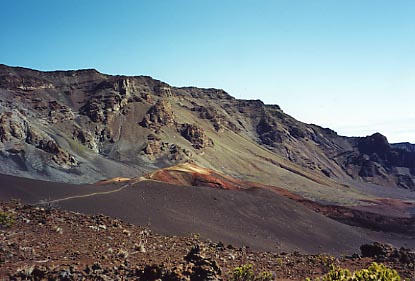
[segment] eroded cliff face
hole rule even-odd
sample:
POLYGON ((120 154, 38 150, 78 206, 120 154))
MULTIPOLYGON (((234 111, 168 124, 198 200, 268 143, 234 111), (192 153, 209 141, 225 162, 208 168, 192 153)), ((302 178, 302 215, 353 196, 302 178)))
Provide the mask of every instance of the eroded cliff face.
POLYGON ((45 155, 44 161, 49 165, 53 165, 63 169, 69 169, 72 167, 77 165, 77 161, 75 157, 60 147, 52 137, 43 131, 37 128, 33 123, 29 121, 25 115, 25 112, 20 112, 16 110, 9 111, 5 109, 0 115, 0 145, 3 155, 13 155, 20 159, 22 162, 26 162, 25 146, 33 146, 40 155, 45 155))
POLYGON ((195 162, 206 167, 241 175, 248 174, 248 178, 269 182, 284 170, 299 176, 304 176, 318 184, 333 180, 341 183, 353 180, 414 189, 415 167, 414 152, 406 146, 391 146, 381 134, 360 138, 348 138, 339 136, 332 130, 300 122, 284 113, 278 105, 266 105, 259 100, 237 100, 222 90, 189 87, 177 88, 145 76, 130 77, 105 75, 93 70, 43 72, 0 65, 0 137, 1 157, 5 160, 0 165, 0 172, 49 179, 73 182, 92 181, 112 175, 123 176, 135 176, 158 168, 185 162, 195 162), (52 173, 59 173, 56 177, 51 178, 52 173))
POLYGON ((415 189, 414 179, 415 169, 415 153, 402 147, 390 145, 386 137, 378 133, 376 133, 370 136, 354 139, 354 151, 346 154, 343 157, 344 166, 347 172, 351 177, 356 178, 361 177, 366 181, 384 185, 399 186, 408 189, 415 189))
POLYGON ((140 123, 141 126, 152 129, 156 130, 160 130, 164 126, 171 126, 175 124, 175 118, 173 110, 171 105, 168 100, 164 99, 159 99, 154 105, 150 107, 142 121, 140 123))

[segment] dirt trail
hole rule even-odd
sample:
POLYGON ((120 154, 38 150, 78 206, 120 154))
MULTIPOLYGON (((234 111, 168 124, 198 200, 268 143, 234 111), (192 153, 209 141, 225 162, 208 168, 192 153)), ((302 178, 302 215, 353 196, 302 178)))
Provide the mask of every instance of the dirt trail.
POLYGON ((89 194, 79 195, 75 195, 48 201, 51 203, 58 203, 64 201, 75 199, 90 197, 100 195, 106 195, 122 191, 122 190, 135 184, 142 181, 147 180, 147 179, 141 177, 134 180, 129 182, 129 183, 122 186, 114 190, 98 192, 94 192, 89 194))

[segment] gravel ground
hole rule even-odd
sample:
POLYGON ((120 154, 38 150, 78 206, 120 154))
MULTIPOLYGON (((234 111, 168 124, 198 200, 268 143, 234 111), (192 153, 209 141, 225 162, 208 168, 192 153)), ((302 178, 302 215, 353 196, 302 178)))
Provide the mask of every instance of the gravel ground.
MULTIPOLYGON (((215 241, 201 241, 197 234, 186 237, 156 235, 147 228, 135 226, 116 219, 101 215, 90 216, 55 209, 51 206, 35 207, 14 202, 0 203, 1 212, 14 220, 12 227, 1 226, 0 231, 0 280, 21 280, 25 278, 36 280, 51 278, 62 280, 150 280, 160 278, 164 280, 227 280, 235 267, 246 264, 252 264, 256 272, 269 271, 279 280, 303 280, 307 277, 317 277, 327 272, 331 263, 352 269, 367 267, 375 259, 357 257, 334 257, 327 255, 303 255, 297 252, 287 253, 255 252, 246 247, 238 248, 215 241)), ((410 264, 394 259, 386 259, 382 261, 395 269, 407 280, 415 276, 410 264)))

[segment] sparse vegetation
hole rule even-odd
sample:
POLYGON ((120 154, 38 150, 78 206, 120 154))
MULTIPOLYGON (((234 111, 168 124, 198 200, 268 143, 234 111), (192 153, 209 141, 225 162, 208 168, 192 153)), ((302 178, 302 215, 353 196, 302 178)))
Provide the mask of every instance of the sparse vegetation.
MULTIPOLYGON (((400 281, 401 279, 399 275, 396 270, 388 268, 383 264, 379 264, 374 262, 366 269, 356 271, 352 274, 348 269, 344 269, 339 267, 331 266, 331 270, 324 276, 315 281, 400 281)), ((311 279, 309 278, 306 280, 311 281, 311 279)))
POLYGON ((193 239, 198 240, 200 239, 200 234, 198 233, 191 233, 190 235, 193 239))
POLYGON ((39 201, 39 205, 43 208, 48 212, 50 212, 55 209, 59 209, 59 207, 57 203, 51 199, 49 198, 45 199, 43 199, 39 201))
POLYGON ((117 256, 122 259, 124 259, 128 258, 129 254, 127 250, 123 249, 119 249, 117 253, 117 256))
POLYGON ((3 227, 8 228, 13 226, 15 221, 15 218, 13 214, 9 212, 1 211, 0 212, 0 226, 3 227))
POLYGON ((264 272, 257 274, 254 273, 253 266, 252 264, 245 264, 247 265, 242 265, 238 267, 236 267, 233 271, 231 279, 233 281, 269 281, 274 280, 273 274, 269 272, 264 272))
POLYGON ((309 281, 361 281, 365 280, 394 281, 401 280, 397 273, 405 280, 412 280, 414 276, 413 271, 414 257, 411 249, 397 248, 377 243, 378 251, 372 251, 373 258, 362 254, 362 258, 351 256, 335 258, 325 254, 315 255, 304 255, 298 252, 288 253, 257 252, 251 250, 209 241, 196 240, 197 232, 187 236, 165 236, 153 233, 149 229, 132 225, 117 219, 101 215, 87 215, 61 210, 54 210, 50 213, 40 206, 20 205, 16 202, 0 202, 1 225, 5 225, 14 220, 13 228, 0 227, 1 244, 0 255, 0 263, 3 267, 0 271, 0 281, 11 275, 16 280, 34 280, 36 276, 51 276, 50 280, 58 280, 62 272, 70 273, 74 280, 101 278, 107 280, 136 276, 143 280, 189 280, 227 280, 240 281, 305 280, 310 277, 309 281), (84 262, 74 265, 65 258, 69 255, 84 262), (374 264, 367 268, 368 261, 382 260, 384 264, 374 264), (60 261, 54 268, 48 267, 50 261, 60 261), (62 251, 62 240, 68 250, 62 251), (38 264, 33 263, 33 257, 42 263, 38 264), (365 269, 353 272, 357 266, 365 269), (379 252, 384 253, 380 259, 379 252), (154 275, 153 269, 157 270, 154 275))

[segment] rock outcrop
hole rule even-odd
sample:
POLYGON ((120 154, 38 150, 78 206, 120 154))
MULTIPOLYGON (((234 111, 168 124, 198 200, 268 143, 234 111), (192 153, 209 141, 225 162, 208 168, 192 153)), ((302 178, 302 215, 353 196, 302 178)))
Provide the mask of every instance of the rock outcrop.
POLYGON ((71 155, 60 147, 53 138, 31 126, 24 115, 18 112, 3 112, 0 116, 0 140, 3 147, 9 147, 8 151, 16 151, 14 147, 18 147, 18 151, 21 152, 25 150, 20 145, 23 143, 30 145, 49 154, 51 158, 59 167, 67 169, 78 164, 77 160, 71 155))
POLYGON ((113 117, 113 115, 118 113, 128 102, 128 98, 118 93, 111 93, 101 96, 96 96, 92 99, 91 99, 80 109, 80 113, 86 115, 94 122, 101 122, 105 124, 113 117))
POLYGON ((221 270, 217 262, 211 259, 204 256, 202 252, 202 247, 199 245, 195 245, 184 258, 184 260, 194 265, 193 266, 189 273, 190 280, 221 280, 221 270))
POLYGON ((37 77, 30 76, 26 75, 22 76, 18 75, 8 72, 0 76, 0 88, 3 88, 9 90, 32 91, 40 89, 50 89, 54 88, 53 84, 48 80, 37 77))
POLYGON ((49 121, 52 123, 63 122, 72 120, 75 118, 75 114, 66 106, 62 105, 56 101, 50 101, 49 104, 49 109, 50 109, 48 114, 49 118, 49 121))
POLYGON ((377 133, 363 138, 357 138, 355 141, 355 150, 348 154, 344 163, 347 171, 353 177, 361 177, 368 181, 376 183, 388 182, 391 185, 396 185, 408 189, 415 189, 415 153, 399 147, 392 147, 384 136, 379 133, 377 133))
POLYGON ((241 129, 236 125, 232 122, 228 120, 227 119, 224 115, 219 113, 216 109, 209 108, 202 106, 196 106, 191 109, 191 110, 199 113, 199 117, 202 119, 206 119, 210 121, 217 132, 223 132, 227 129, 237 133, 241 131, 241 129))
POLYGON ((278 124, 273 120, 267 116, 263 116, 259 121, 256 127, 256 130, 262 143, 266 145, 273 146, 275 146, 275 143, 282 143, 283 141, 286 137, 285 133, 279 129, 278 128, 278 124))
POLYGON ((358 144, 358 149, 360 153, 365 154, 370 156, 377 155, 374 157, 378 157, 381 159, 386 159, 391 150, 391 148, 387 139, 387 138, 379 133, 376 133, 372 135, 364 138, 359 139, 358 144))
POLYGON ((159 99, 147 112, 143 119, 140 123, 141 126, 148 128, 154 129, 156 130, 163 126, 171 126, 174 124, 175 118, 171 105, 166 99, 159 99))
POLYGON ((392 261, 399 262, 405 264, 410 265, 415 263, 415 252, 403 247, 399 249, 393 247, 392 245, 375 242, 376 243, 370 244, 365 244, 360 247, 362 257, 366 257, 373 258, 378 261, 383 262, 388 261, 392 261))
POLYGON ((403 150, 409 152, 415 152, 415 144, 412 144, 408 142, 403 142, 405 143, 399 143, 391 144, 391 147, 395 149, 398 149, 403 150))
POLYGON ((143 149, 142 150, 147 157, 152 160, 158 159, 165 158, 172 163, 180 163, 185 162, 190 160, 192 156, 192 152, 185 149, 181 147, 176 144, 171 144, 166 142, 160 141, 162 140, 151 133, 147 138, 148 139, 143 149))
POLYGON ((143 149, 144 153, 151 159, 155 159, 161 156, 168 148, 168 144, 165 143, 159 140, 148 140, 143 149))
MULTIPOLYGON (((73 135, 73 139, 90 149, 97 153, 99 153, 99 145, 98 147, 99 141, 97 144, 97 139, 94 135, 87 131, 86 131, 79 127, 74 127, 72 135, 73 135)), ((102 139, 102 138, 98 138, 98 140, 102 139)))
POLYGON ((200 149, 213 146, 213 141, 209 138, 207 136, 204 130, 200 127, 194 124, 182 124, 179 128, 179 130, 182 136, 190 142, 194 148, 199 149, 200 149))

